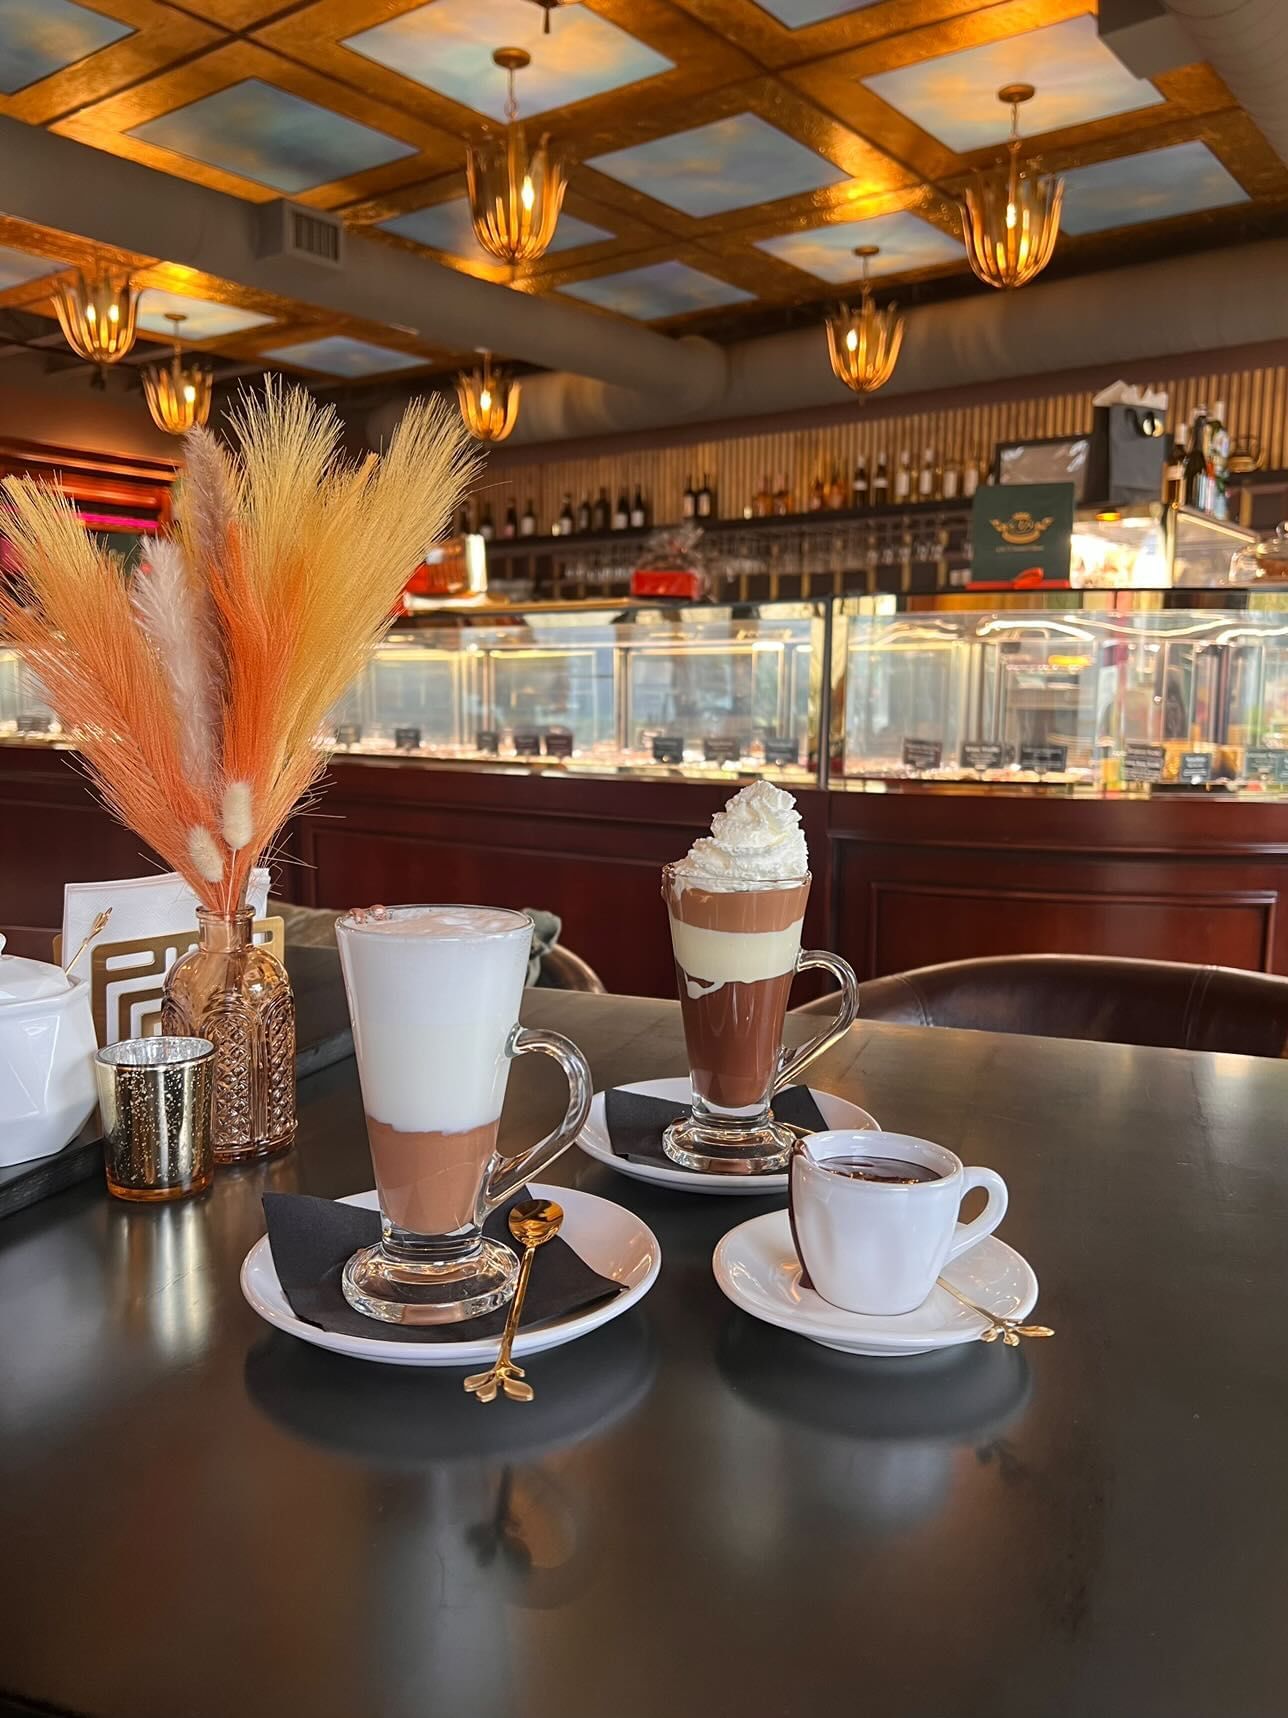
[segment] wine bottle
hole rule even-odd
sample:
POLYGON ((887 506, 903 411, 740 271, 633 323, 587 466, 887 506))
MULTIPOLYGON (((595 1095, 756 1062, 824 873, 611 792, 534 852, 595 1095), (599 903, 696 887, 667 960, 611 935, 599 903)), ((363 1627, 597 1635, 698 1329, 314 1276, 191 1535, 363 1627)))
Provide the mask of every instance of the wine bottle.
POLYGON ((591 506, 588 497, 584 497, 577 510, 575 530, 580 533, 589 531, 591 527, 591 506))
POLYGON ((1210 492, 1209 509, 1219 519, 1228 518, 1228 465, 1230 449, 1230 436, 1225 421, 1225 402, 1217 401, 1208 424, 1209 434, 1210 492))
POLYGON ((511 497, 507 507, 502 534, 505 539, 514 539, 518 533, 518 524, 517 505, 515 499, 511 497))
POLYGON ((478 534, 486 541, 492 541, 495 536, 495 527, 489 502, 484 501, 482 508, 478 534))
POLYGON ((918 474, 917 487, 917 496, 920 501, 935 499, 935 466, 934 451, 932 447, 927 446, 924 451, 923 462, 918 474))
POLYGON ((601 487, 593 506, 592 513, 592 530, 596 532, 603 532, 609 530, 610 518, 610 505, 606 489, 601 487))
POLYGON ((682 495, 681 512, 682 519, 692 519, 697 511, 697 495, 693 487, 691 476, 686 479, 685 487, 682 495))
POLYGON ((960 475, 958 467, 955 461, 948 459, 942 469, 940 493, 943 500, 948 501, 957 499, 960 486, 960 475))
POLYGON ((697 493, 696 500, 696 512, 698 517, 705 518, 713 516, 715 511, 715 502, 714 491, 705 472, 704 473, 701 487, 697 493))
POLYGON ((812 485, 808 507, 811 512, 819 511, 824 508, 827 498, 824 483, 821 475, 817 475, 812 485))
POLYGON ((629 503, 625 489, 619 495, 618 501, 613 513, 611 523, 613 530, 626 529, 629 524, 630 512, 629 503))
POLYGON ((911 496, 912 482, 910 467, 910 454, 906 448, 900 452, 894 483, 894 500, 897 505, 907 502, 911 496))
POLYGON ((1208 467, 1206 436, 1207 415, 1205 406, 1200 406, 1193 412, 1188 439, 1188 449, 1183 468, 1183 489, 1185 506, 1204 511, 1207 505, 1208 467))
POLYGON ((841 479, 839 468, 834 466, 827 494, 827 506, 833 510, 839 510, 843 508, 846 500, 845 489, 841 479))
POLYGON ((629 517, 629 523, 632 528, 644 528, 647 523, 647 510, 640 486, 637 483, 629 517))
POLYGON ((753 510, 756 517, 769 517, 773 511, 773 491, 769 476, 765 475, 762 479, 753 501, 753 510))
POLYGON ((962 480, 962 493, 964 498, 969 499, 973 498, 979 486, 981 475, 981 470, 978 462, 973 459, 966 463, 962 480))
POLYGON ((537 528, 537 520, 533 500, 529 498, 524 512, 519 523, 519 534, 524 537, 535 535, 537 528))
POLYGON ((883 506, 889 503, 889 480, 887 468, 887 455, 884 451, 879 453, 877 468, 872 482, 872 500, 874 506, 883 506))
POLYGON ((1185 425, 1180 425, 1171 443, 1164 471, 1164 501, 1171 505, 1181 505, 1184 499, 1184 472, 1187 453, 1185 425))
POLYGON ((852 482, 852 505, 856 508, 861 508, 867 505, 869 497, 869 482, 864 460, 860 458, 855 467, 852 482))
POLYGON ((772 513, 776 516, 787 516, 792 510, 792 500, 788 485, 787 477, 784 473, 780 473, 775 482, 772 493, 772 513))
POLYGON ((575 524, 571 493, 564 493, 563 502, 558 522, 558 535, 569 536, 573 534, 575 524))

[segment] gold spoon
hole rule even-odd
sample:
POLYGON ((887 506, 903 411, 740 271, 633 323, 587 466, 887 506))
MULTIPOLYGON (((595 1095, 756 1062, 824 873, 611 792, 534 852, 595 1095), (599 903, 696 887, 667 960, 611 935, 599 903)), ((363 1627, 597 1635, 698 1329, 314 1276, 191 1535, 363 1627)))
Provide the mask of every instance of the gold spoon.
POLYGON ((516 1204, 509 1214, 508 1225, 512 1235, 524 1248, 517 1282, 502 1336, 497 1359, 489 1370, 466 1377, 463 1388, 482 1402, 492 1402, 500 1388, 508 1398, 521 1401, 532 1401, 534 1394, 532 1387, 523 1381, 524 1371, 510 1360, 511 1350, 518 1327, 536 1249, 556 1235, 563 1220, 563 1209, 554 1201, 532 1200, 516 1204))
POLYGON ((1053 1329, 1044 1325, 1019 1323, 1016 1319, 995 1314, 969 1299, 941 1276, 937 1284, 964 1306, 983 1317, 987 1322, 987 1328, 980 1334, 979 1341, 991 1343, 1001 1339, 1005 1346, 1017 1347, 1021 1338, 1049 1338, 1055 1334, 1053 1329))
POLYGON ((104 930, 111 917, 113 909, 109 906, 98 913, 71 959, 63 962, 63 970, 69 975, 88 947, 104 930))

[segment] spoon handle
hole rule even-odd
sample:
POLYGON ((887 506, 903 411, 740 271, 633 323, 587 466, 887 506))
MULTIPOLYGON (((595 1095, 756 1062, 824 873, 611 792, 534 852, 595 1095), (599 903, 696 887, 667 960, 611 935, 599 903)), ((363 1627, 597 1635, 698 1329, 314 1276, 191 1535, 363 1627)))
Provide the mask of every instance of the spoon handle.
POLYGON ((536 1248, 529 1243, 525 1248, 520 1265, 519 1274, 503 1332, 495 1370, 501 1372, 509 1366, 512 1346, 518 1327, 536 1248))

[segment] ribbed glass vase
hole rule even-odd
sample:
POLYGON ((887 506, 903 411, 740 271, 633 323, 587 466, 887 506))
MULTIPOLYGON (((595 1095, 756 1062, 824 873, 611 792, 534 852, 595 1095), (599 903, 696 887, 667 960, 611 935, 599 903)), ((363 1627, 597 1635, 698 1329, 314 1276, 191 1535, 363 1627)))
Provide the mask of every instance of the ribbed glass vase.
POLYGON ((198 908, 199 945, 177 961, 168 974, 162 1008, 162 1033, 208 1039, 215 1047, 212 1124, 215 1162, 229 1165, 270 1156, 289 1149, 295 1134, 295 1003, 286 970, 268 948, 252 943, 253 914, 247 908, 227 914, 198 908))

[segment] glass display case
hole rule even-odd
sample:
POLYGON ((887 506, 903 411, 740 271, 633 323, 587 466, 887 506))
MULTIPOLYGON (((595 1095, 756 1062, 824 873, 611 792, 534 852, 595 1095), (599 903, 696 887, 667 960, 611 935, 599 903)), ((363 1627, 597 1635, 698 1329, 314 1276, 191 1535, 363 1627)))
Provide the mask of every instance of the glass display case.
POLYGON ((470 613, 394 633, 378 648, 366 673, 334 713, 333 742, 338 750, 471 760, 543 758, 566 768, 681 768, 690 773, 761 771, 807 779, 817 760, 826 603, 717 606, 583 605, 470 613))
POLYGON ((846 778, 1053 784, 1115 791, 1133 787, 1282 787, 1288 784, 1288 614, 1175 609, 1152 612, 986 612, 885 616, 847 613, 841 773, 846 778))
POLYGON ((1157 503, 1123 511, 1078 512, 1070 542, 1070 582, 1074 589, 1129 589, 1205 588, 1230 585, 1232 563, 1253 539, 1253 533, 1199 511, 1157 503))
POLYGON ((57 718, 47 704, 39 681, 13 649, 0 644, 0 739, 10 743, 47 743, 63 738, 57 718))

